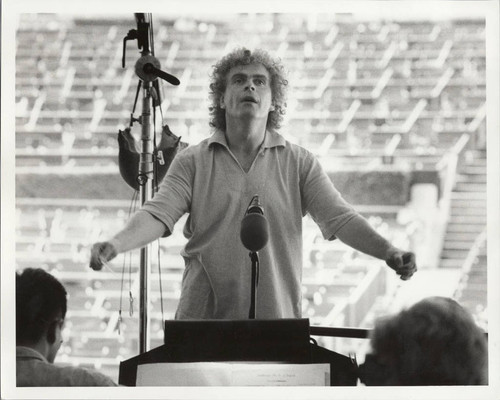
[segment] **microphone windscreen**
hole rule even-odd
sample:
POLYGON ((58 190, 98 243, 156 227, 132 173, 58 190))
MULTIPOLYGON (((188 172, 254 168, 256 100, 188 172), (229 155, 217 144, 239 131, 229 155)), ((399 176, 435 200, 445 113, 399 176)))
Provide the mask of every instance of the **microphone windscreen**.
POLYGON ((257 213, 249 213, 241 220, 241 226, 240 237, 243 244, 247 249, 253 252, 256 252, 263 248, 267 244, 269 237, 269 225, 267 219, 264 215, 257 213))

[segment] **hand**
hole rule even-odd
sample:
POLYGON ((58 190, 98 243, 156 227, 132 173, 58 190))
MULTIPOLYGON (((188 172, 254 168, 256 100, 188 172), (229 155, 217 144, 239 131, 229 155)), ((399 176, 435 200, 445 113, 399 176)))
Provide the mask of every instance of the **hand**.
POLYGON ((93 245, 91 251, 90 264, 90 268, 97 271, 101 270, 104 264, 113 259, 118 254, 116 249, 114 245, 110 242, 98 242, 93 245))
POLYGON ((415 254, 411 252, 404 252, 397 249, 393 249, 389 254, 385 261, 387 265, 395 271, 399 275, 402 280, 409 280, 412 276, 417 270, 416 262, 415 258, 415 254))

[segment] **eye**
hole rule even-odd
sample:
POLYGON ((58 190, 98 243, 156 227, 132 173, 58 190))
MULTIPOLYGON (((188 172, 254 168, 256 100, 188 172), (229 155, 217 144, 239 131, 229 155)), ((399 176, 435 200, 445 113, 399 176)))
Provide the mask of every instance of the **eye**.
POLYGON ((259 86, 262 86, 266 84, 264 83, 266 83, 264 79, 258 78, 255 80, 255 84, 259 86))

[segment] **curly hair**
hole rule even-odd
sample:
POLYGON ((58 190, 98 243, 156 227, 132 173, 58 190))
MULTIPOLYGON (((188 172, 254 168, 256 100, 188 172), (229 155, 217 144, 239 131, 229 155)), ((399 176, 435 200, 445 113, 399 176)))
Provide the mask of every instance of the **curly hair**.
POLYGON ((392 317, 379 319, 371 336, 372 355, 377 361, 376 373, 379 377, 379 382, 371 382, 378 385, 475 385, 487 383, 487 344, 484 332, 476 325, 471 315, 454 300, 442 297, 429 297, 392 317))
POLYGON ((232 68, 240 65, 261 64, 266 68, 270 75, 273 104, 275 109, 269 112, 267 123, 267 129, 280 129, 286 107, 286 95, 288 83, 286 76, 285 70, 279 59, 273 59, 266 51, 259 49, 251 51, 243 47, 234 50, 222 58, 213 66, 213 70, 210 76, 211 80, 209 98, 211 103, 209 107, 210 122, 209 123, 212 128, 219 129, 225 132, 226 128, 225 110, 220 107, 220 100, 226 89, 227 79, 228 74, 232 68))
POLYGON ((66 291, 63 285, 52 275, 40 268, 25 268, 22 273, 16 273, 16 341, 17 345, 30 344, 38 342, 46 330, 49 323, 61 314, 64 319, 67 309, 67 304, 66 291))

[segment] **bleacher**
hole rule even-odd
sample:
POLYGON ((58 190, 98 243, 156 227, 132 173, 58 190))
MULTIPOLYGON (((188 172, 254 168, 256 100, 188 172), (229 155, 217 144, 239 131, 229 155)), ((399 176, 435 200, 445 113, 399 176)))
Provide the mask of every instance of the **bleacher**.
MULTIPOLYGON (((418 182, 438 185, 442 202, 455 186, 450 152, 465 132, 470 138, 464 151, 485 147, 485 21, 357 21, 353 16, 272 14, 259 16, 242 14, 227 20, 155 17, 155 50, 163 69, 181 79, 180 87, 163 87, 162 113, 171 130, 188 143, 195 143, 208 136, 208 73, 213 62, 239 43, 265 48, 281 57, 289 70, 290 93, 283 135, 288 139, 314 151, 339 189, 384 235, 408 248, 415 234, 411 222, 401 223, 399 216, 410 200, 410 186, 418 182)), ((127 45, 126 68, 121 68, 121 40, 136 25, 133 19, 88 20, 48 14, 23 14, 16 33, 16 269, 41 266, 61 278, 70 293, 65 342, 58 360, 64 363, 95 366, 116 378, 118 361, 136 355, 138 324, 138 254, 116 258, 106 270, 96 273, 87 268, 90 244, 115 232, 128 218, 133 193, 119 177, 117 132, 129 123, 138 81, 132 69, 139 55, 135 46, 127 45), (133 299, 134 315, 130 316, 130 293, 133 299)), ((315 324, 358 326, 372 319, 372 307, 397 288, 381 263, 345 248, 341 243, 323 241, 311 220, 305 219, 304 250, 303 314, 315 324)), ((184 261, 178 252, 184 243, 181 220, 173 236, 154 245, 151 301, 153 346, 162 343, 162 320, 173 318, 179 294, 184 261), (161 288, 157 256, 161 259, 161 288)), ((486 275, 470 267, 456 292, 474 312, 486 310, 486 298, 482 294, 486 289, 486 275)), ((453 268, 462 269, 461 260, 453 268)))

